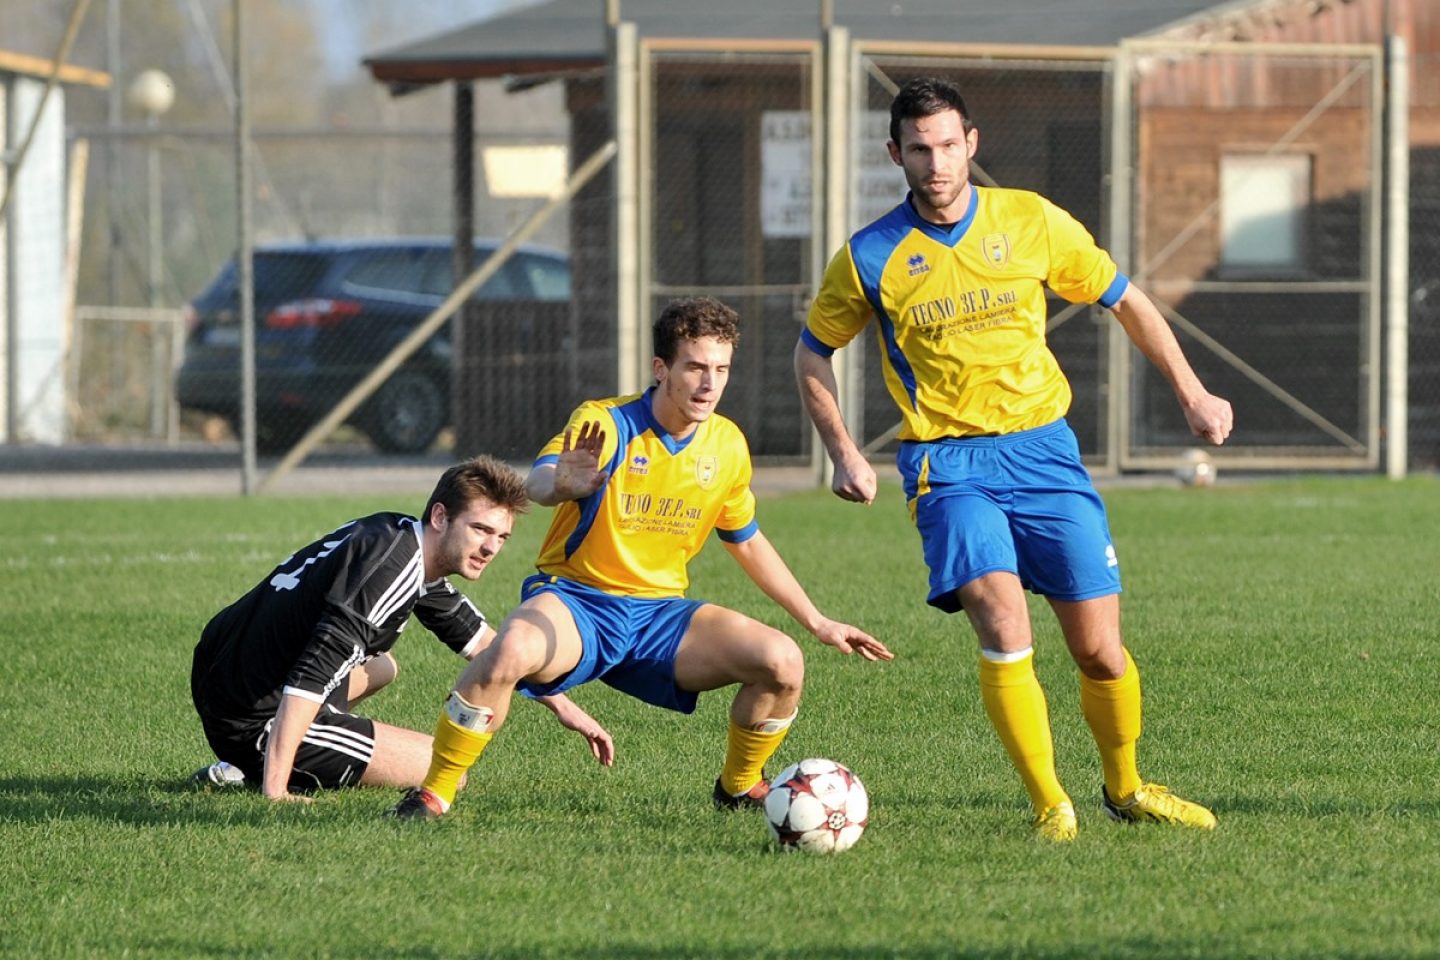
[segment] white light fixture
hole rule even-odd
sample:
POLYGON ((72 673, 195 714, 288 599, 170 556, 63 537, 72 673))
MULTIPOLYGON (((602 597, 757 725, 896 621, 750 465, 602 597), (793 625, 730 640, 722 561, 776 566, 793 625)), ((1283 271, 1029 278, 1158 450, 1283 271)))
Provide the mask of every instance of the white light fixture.
POLYGON ((170 110, 175 100, 175 90, 173 80, 164 72, 154 68, 144 70, 133 79, 127 91, 127 98, 131 106, 154 118, 170 110))

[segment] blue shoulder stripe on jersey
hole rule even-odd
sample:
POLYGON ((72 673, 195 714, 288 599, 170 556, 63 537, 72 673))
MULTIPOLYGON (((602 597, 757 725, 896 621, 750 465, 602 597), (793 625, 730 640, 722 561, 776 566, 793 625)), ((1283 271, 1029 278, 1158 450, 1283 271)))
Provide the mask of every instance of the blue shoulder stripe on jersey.
POLYGON ((716 528, 716 533, 722 541, 729 543, 741 543, 750 539, 759 532, 757 520, 753 519, 747 525, 737 530, 731 531, 716 528))
POLYGON ((1101 296, 1097 302, 1101 306, 1107 308, 1113 307, 1120 299, 1128 288, 1130 282, 1128 277, 1118 271, 1116 277, 1101 296))
POLYGON ((606 482, 595 492, 579 501, 580 513, 576 526, 566 541, 565 552, 567 559, 578 549, 593 526, 605 494, 609 479, 621 464, 631 440, 640 431, 637 427, 637 413, 633 408, 645 401, 648 396, 648 391, 644 396, 624 405, 610 408, 609 412, 616 429, 616 447, 611 459, 601 469, 606 475, 606 482))
POLYGON ((558 454, 548 454, 536 458, 532 465, 532 468, 547 465, 552 465, 558 462, 558 454))
MULTIPOLYGON (((635 437, 651 427, 653 420, 650 410, 650 398, 655 388, 651 387, 638 397, 628 403, 611 408, 611 413, 622 431, 626 442, 616 449, 616 457, 622 456, 624 448, 635 437)), ((618 461, 615 466, 619 466, 618 461)))
POLYGON ((835 352, 837 348, 826 344, 817 337, 806 327, 802 327, 800 339, 810 351, 822 357, 831 357, 835 352))
POLYGON ((907 392, 912 409, 916 409, 916 378, 908 360, 898 346, 893 321, 883 309, 879 288, 884 268, 897 247, 913 229, 910 219, 910 206, 908 196, 906 201, 855 234, 849 242, 851 258, 861 283, 862 290, 876 317, 885 346, 886 356, 907 392))

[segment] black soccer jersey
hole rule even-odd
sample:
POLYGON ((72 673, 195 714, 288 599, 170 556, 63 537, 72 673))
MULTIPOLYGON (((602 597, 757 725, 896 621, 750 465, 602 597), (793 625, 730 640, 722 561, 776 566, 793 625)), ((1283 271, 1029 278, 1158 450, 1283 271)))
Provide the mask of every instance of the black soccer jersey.
POLYGON ((412 614, 453 651, 468 656, 487 623, 480 611, 446 579, 424 582, 420 521, 397 513, 379 513, 347 524, 284 560, 250 592, 212 617, 195 649, 192 688, 197 707, 210 717, 242 722, 263 722, 274 716, 284 693, 324 702, 357 665, 393 646, 412 614))

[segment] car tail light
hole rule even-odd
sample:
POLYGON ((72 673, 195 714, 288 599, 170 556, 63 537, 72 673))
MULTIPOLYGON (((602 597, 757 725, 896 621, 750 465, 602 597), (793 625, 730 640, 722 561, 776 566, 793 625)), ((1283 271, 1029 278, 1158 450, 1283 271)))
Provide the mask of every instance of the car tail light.
POLYGON ((361 313, 362 305, 354 301, 316 298, 288 302, 272 309, 265 319, 265 326, 273 329, 316 328, 332 327, 361 313))

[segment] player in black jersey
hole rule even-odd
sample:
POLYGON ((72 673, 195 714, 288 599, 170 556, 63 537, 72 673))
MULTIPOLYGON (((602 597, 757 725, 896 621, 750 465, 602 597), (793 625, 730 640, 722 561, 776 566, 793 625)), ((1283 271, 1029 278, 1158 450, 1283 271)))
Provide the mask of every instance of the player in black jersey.
MULTIPOLYGON (((412 787, 421 783, 431 758, 431 736, 350 714, 353 705, 393 680, 399 667, 390 651, 412 614, 453 651, 472 658, 496 636, 479 610, 446 579, 452 573, 475 581, 509 538, 514 519, 528 504, 523 480, 508 467, 486 456, 450 467, 440 479, 420 519, 397 513, 378 513, 347 524, 287 558, 249 592, 209 621, 194 651, 191 681, 192 696, 207 739, 221 762, 195 774, 199 782, 257 784, 271 800, 297 799, 291 791, 364 785, 412 787)), ((563 725, 582 734, 596 759, 609 766, 614 757, 610 734, 564 695, 541 699, 563 725)))

